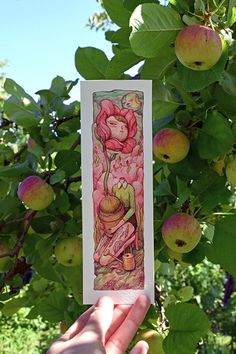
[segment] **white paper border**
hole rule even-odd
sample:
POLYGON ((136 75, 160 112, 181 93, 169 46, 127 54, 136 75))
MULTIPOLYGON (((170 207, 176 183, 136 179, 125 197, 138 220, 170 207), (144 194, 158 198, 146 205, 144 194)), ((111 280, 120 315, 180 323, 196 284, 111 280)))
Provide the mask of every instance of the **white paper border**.
POLYGON ((153 226, 153 202, 152 139, 152 80, 100 80, 98 81, 93 80, 89 81, 81 81, 81 140, 82 170, 82 210, 83 232, 83 304, 94 304, 102 296, 107 295, 111 297, 115 304, 130 304, 134 303, 138 295, 145 294, 149 297, 151 303, 154 303, 154 249, 153 226), (145 274, 143 290, 135 290, 131 289, 123 290, 94 290, 94 269, 93 254, 94 250, 93 229, 93 201, 92 197, 93 189, 93 149, 92 132, 91 127, 93 123, 93 93, 99 91, 110 91, 115 89, 128 90, 138 90, 144 92, 143 123, 144 149, 144 249, 144 268, 145 274))

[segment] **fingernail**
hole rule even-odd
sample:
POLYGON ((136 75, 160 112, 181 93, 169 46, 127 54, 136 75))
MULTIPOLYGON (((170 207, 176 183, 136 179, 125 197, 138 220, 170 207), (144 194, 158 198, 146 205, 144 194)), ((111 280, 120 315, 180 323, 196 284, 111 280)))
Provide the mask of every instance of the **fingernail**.
POLYGON ((144 354, 148 353, 149 347, 147 343, 148 342, 143 341, 139 341, 141 342, 138 342, 138 346, 136 343, 136 347, 133 348, 131 352, 133 354, 144 354))

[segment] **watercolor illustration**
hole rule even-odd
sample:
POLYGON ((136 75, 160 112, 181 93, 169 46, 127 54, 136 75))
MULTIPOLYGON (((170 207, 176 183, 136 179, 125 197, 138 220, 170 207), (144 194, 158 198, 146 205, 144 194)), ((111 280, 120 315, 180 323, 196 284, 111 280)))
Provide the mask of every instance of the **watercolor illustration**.
POLYGON ((122 90, 93 92, 93 123, 92 127, 93 149, 93 199, 94 221, 94 250, 93 254, 94 270, 94 290, 111 290, 144 289, 144 232, 143 228, 144 210, 144 190, 143 186, 144 170, 143 141, 143 115, 144 95, 142 91, 122 90))

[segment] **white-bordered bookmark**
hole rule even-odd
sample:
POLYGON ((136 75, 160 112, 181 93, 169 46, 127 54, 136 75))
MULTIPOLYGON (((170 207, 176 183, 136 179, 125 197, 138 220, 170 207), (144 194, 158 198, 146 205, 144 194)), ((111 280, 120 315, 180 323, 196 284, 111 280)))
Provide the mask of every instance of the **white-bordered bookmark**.
POLYGON ((154 303, 154 251, 153 228, 152 137, 152 82, 144 80, 112 80, 108 81, 81 81, 81 142, 82 164, 82 204, 83 226, 83 303, 93 305, 101 295, 110 295, 116 304, 132 304, 139 294, 146 294, 154 303))

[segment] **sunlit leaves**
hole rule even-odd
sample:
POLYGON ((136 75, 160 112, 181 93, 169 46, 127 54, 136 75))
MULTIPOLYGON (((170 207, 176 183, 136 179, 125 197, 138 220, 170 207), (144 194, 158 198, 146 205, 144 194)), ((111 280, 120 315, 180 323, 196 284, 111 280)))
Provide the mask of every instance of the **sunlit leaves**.
POLYGON ((130 36, 131 49, 138 55, 148 58, 156 57, 159 53, 161 49, 173 43, 178 32, 182 29, 183 25, 179 14, 175 10, 156 4, 149 4, 139 5, 134 11, 130 19, 130 25, 132 28, 132 32, 130 36))
POLYGON ((194 354, 195 352, 196 346, 201 337, 205 336, 210 328, 210 323, 207 317, 203 311, 197 306, 193 304, 181 303, 176 304, 168 306, 166 310, 166 315, 168 319, 170 327, 170 330, 168 335, 164 341, 164 350, 169 354, 194 354))
POLYGON ((229 152, 232 148, 234 140, 232 131, 229 123, 226 118, 216 111, 212 113, 208 114, 207 118, 203 126, 199 132, 199 136, 197 141, 197 145, 200 157, 206 159, 212 159, 216 158, 225 153, 229 152))

